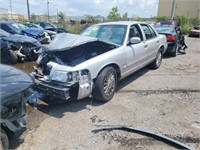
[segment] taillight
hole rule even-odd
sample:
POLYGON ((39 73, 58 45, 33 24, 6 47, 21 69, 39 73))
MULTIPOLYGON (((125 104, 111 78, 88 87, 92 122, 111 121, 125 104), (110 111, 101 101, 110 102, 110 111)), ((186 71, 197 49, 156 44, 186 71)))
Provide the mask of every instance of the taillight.
POLYGON ((175 40, 175 36, 171 35, 167 35, 166 37, 168 42, 176 41, 175 40))

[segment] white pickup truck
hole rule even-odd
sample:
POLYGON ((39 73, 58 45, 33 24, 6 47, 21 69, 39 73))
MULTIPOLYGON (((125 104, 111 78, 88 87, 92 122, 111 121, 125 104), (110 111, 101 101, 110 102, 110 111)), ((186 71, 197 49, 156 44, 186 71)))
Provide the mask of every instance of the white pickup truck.
POLYGON ((162 61, 162 56, 165 52, 167 48, 167 43, 165 35, 159 35, 154 28, 146 23, 129 21, 124 21, 122 22, 108 22, 94 25, 88 28, 79 35, 64 33, 58 34, 55 38, 40 55, 37 61, 38 65, 33 74, 35 78, 35 82, 34 89, 42 93, 58 98, 67 100, 70 99, 81 99, 87 97, 92 96, 97 100, 105 102, 111 100, 114 95, 118 81, 135 72, 145 66, 149 65, 154 69, 158 69, 162 61))

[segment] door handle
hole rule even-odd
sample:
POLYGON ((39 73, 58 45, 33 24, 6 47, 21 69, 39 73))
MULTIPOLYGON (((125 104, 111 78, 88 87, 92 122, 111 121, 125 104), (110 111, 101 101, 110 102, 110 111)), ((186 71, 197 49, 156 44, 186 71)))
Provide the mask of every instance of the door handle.
POLYGON ((149 45, 145 45, 144 48, 147 48, 148 46, 149 45))

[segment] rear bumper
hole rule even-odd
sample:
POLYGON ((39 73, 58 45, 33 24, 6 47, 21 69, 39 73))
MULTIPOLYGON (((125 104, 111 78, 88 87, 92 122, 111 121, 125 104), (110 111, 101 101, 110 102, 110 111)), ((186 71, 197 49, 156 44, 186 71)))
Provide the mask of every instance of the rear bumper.
POLYGON ((34 90, 38 91, 39 92, 52 97, 61 99, 68 100, 70 97, 69 90, 70 92, 70 87, 66 87, 62 86, 62 87, 58 85, 51 85, 48 83, 46 83, 37 79, 35 79, 35 84, 33 86, 34 90))
POLYGON ((176 47, 177 43, 175 42, 169 42, 168 45, 168 49, 167 47, 166 53, 171 53, 175 52, 176 47))

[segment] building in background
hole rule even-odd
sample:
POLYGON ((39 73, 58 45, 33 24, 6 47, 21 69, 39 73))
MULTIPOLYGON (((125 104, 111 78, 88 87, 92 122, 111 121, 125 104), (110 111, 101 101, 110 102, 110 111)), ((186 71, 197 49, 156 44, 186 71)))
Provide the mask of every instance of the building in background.
MULTIPOLYGON (((185 16, 191 18, 196 18, 194 17, 200 18, 200 0, 175 0, 176 4, 175 3, 175 7, 174 16, 185 16)), ((158 12, 157 16, 162 16, 171 17, 171 14, 173 2, 174 0, 159 0, 158 12)))

